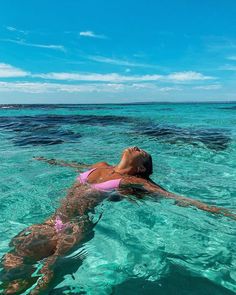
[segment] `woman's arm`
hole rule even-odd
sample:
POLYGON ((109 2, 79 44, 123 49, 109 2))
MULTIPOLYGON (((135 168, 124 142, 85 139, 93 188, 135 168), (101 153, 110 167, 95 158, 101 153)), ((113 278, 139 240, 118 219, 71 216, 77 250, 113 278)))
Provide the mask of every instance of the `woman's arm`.
POLYGON ((231 218, 235 220, 236 220, 236 214, 235 214, 228 210, 227 209, 209 205, 200 201, 196 200, 169 192, 163 188, 152 181, 144 180, 146 179, 136 178, 136 177, 130 182, 124 181, 124 187, 129 187, 127 186, 134 187, 132 186, 137 187, 143 186, 141 187, 147 192, 151 194, 155 197, 163 197, 175 200, 175 204, 179 206, 192 206, 204 211, 206 211, 211 213, 223 215, 231 218))
POLYGON ((52 159, 48 159, 44 157, 33 157, 35 160, 42 161, 51 165, 55 165, 59 166, 70 167, 74 168, 78 170, 89 168, 100 168, 110 166, 110 165, 105 162, 100 162, 93 164, 86 164, 79 162, 74 161, 72 162, 68 162, 61 160, 52 159))
POLYGON ((42 161, 47 163, 51 165, 54 165, 67 167, 71 167, 79 170, 85 168, 90 168, 93 166, 91 165, 90 165, 78 162, 72 161, 74 162, 68 162, 61 160, 52 159, 48 159, 44 157, 34 157, 35 160, 42 161))
POLYGON ((186 197, 178 195, 175 194, 167 191, 153 182, 146 181, 144 184, 144 188, 149 192, 155 195, 156 193, 158 196, 162 196, 168 198, 173 199, 177 202, 175 204, 179 206, 192 206, 204 211, 210 212, 211 213, 223 215, 231 218, 235 220, 236 220, 236 214, 235 214, 228 210, 227 209, 209 205, 200 201, 196 200, 186 197))

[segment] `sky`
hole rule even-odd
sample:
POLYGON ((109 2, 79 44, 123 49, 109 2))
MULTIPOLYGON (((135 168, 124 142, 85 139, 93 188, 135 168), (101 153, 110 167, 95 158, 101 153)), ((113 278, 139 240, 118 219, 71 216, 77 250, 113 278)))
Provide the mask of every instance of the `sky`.
POLYGON ((159 101, 163 102, 236 101, 236 0, 230 0, 144 0, 56 0, 9 0, 0 2, 0 103, 117 103, 159 101))

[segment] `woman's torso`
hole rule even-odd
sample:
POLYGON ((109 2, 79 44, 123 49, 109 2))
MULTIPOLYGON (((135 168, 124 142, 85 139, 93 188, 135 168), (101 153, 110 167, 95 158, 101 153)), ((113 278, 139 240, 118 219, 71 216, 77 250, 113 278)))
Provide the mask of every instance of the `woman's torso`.
POLYGON ((98 167, 95 167, 85 172, 80 174, 78 178, 79 182, 83 184, 87 184, 91 185, 91 187, 101 191, 110 191, 114 189, 118 189, 122 180, 124 176, 122 174, 118 173, 114 170, 114 167, 109 165, 106 163, 103 164, 98 167))
POLYGON ((61 207, 57 210, 56 215, 59 214, 63 222, 66 222, 74 216, 81 216, 85 214, 99 204, 105 198, 110 196, 109 192, 118 191, 118 195, 123 196, 131 194, 134 194, 138 197, 142 198, 143 194, 143 190, 131 187, 129 184, 136 183, 138 179, 138 181, 142 181, 142 179, 136 177, 118 173, 114 171, 114 166, 109 165, 105 163, 82 173, 78 176, 77 181, 73 187, 69 190, 66 198, 62 200, 61 207), (108 194, 107 196, 106 191, 108 194))

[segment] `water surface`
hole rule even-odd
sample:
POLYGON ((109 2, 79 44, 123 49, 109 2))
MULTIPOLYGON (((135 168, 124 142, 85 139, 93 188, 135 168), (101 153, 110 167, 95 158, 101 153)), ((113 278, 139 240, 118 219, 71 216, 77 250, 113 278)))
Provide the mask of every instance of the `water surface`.
MULTIPOLYGON (((236 210, 236 104, 133 104, 127 105, 8 105, 0 106, 0 154, 1 158, 0 183, 0 252, 1 256, 9 250, 8 244, 13 236, 30 224, 41 222, 53 213, 59 202, 66 195, 66 191, 76 179, 76 172, 71 168, 52 166, 32 159, 36 156, 83 162, 88 164, 104 160, 115 165, 119 160, 121 152, 125 147, 136 145, 148 151, 153 156, 154 166, 153 180, 170 191, 187 196, 215 205, 236 210)), ((149 199, 133 201, 127 199, 120 202, 105 201, 96 208, 95 219, 103 212, 102 218, 94 228, 94 237, 61 260, 57 269, 57 278, 50 294, 118 294, 189 294, 215 294, 219 295, 236 294, 236 230, 235 221, 190 208, 177 207, 169 200, 154 201, 149 199)))

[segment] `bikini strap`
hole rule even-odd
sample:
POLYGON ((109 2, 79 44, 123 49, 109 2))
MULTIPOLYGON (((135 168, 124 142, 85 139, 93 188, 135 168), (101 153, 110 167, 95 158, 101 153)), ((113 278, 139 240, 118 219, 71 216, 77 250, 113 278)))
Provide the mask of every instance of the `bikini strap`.
POLYGON ((78 178, 76 179, 79 181, 81 182, 79 183, 85 184, 87 182, 88 178, 88 177, 90 174, 91 173, 95 170, 96 170, 96 168, 92 168, 94 169, 91 169, 85 172, 79 174, 78 178))

